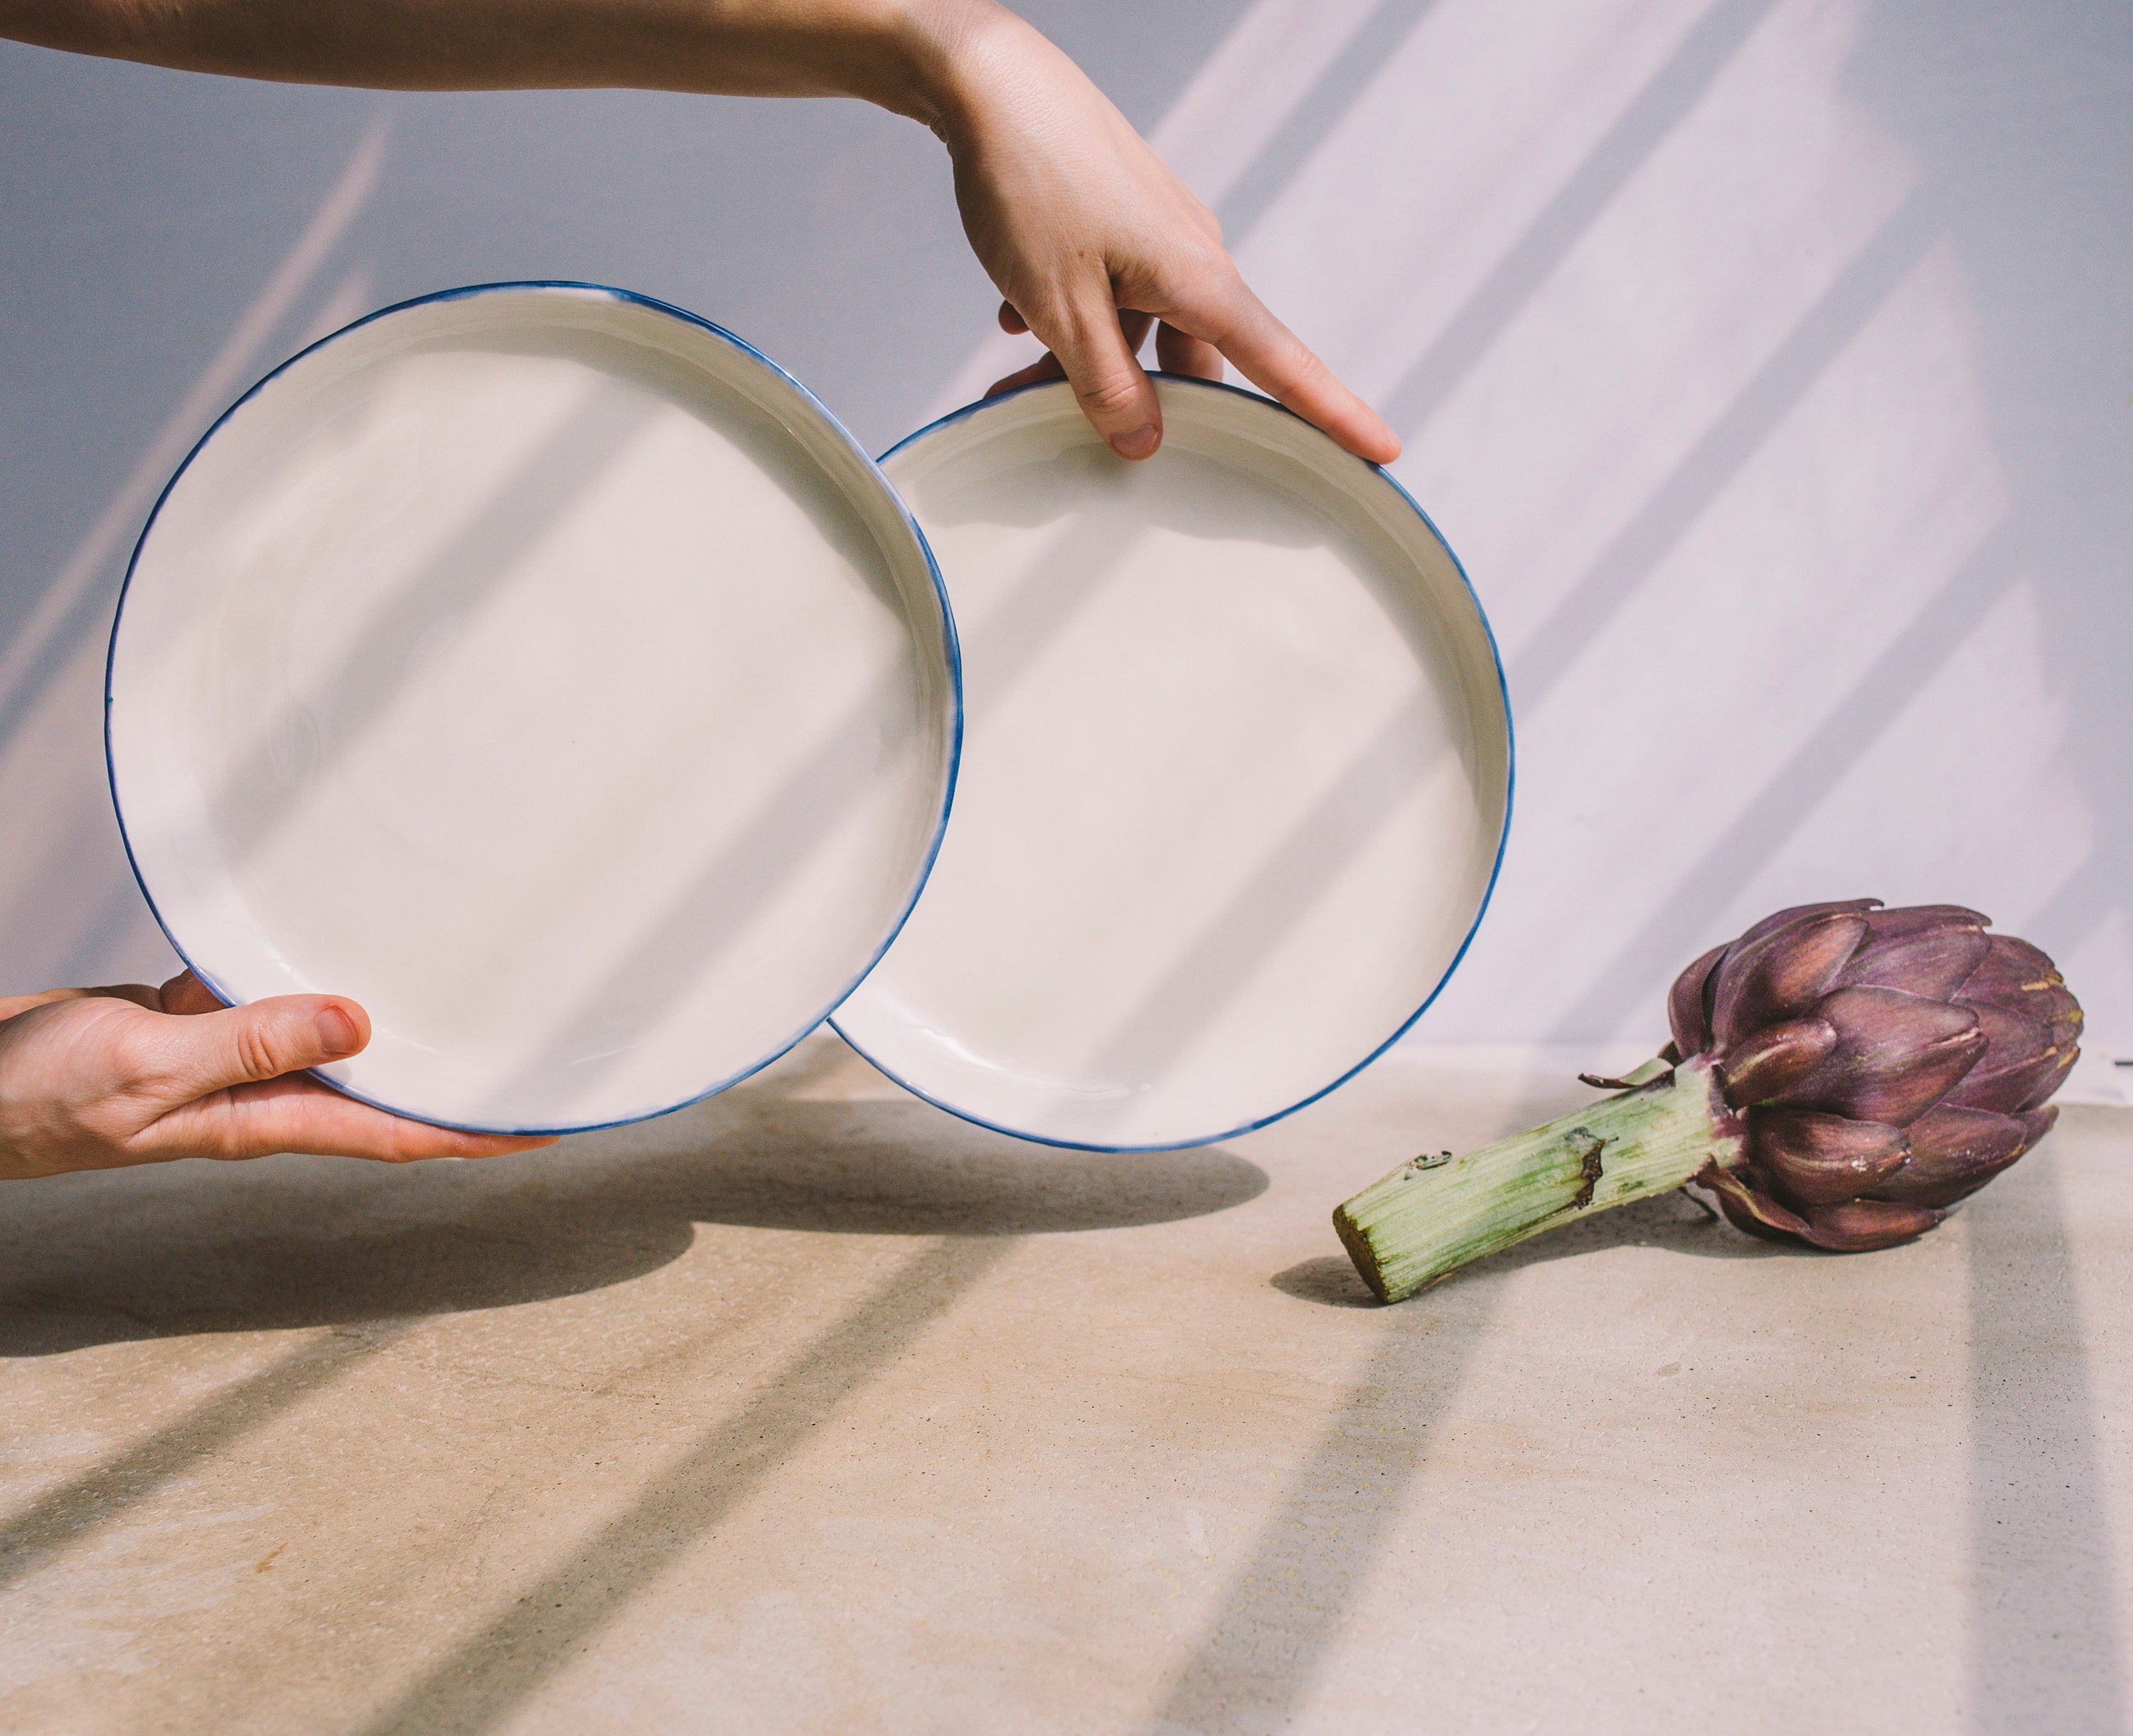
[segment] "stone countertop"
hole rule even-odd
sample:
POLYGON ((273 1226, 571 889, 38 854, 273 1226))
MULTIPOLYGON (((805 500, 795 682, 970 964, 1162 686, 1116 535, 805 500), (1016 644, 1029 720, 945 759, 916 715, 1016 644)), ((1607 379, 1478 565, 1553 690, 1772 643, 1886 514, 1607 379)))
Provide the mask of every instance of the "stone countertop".
POLYGON ((1213 1149, 1127 1157, 1057 1152, 986 1133, 901 1095, 826 1037, 744 1086, 681 1114, 519 1158, 395 1169, 301 1157, 10 1184, 0 1200, 0 1720, 6 1732, 963 1732, 2120 1731, 2133 1706, 2133 1109, 2072 1106, 2047 1143, 1926 1239, 1882 1254, 1839 1258, 1754 1243, 1673 1195, 1525 1243, 1394 1310, 1372 1305, 1331 1233, 1331 1206, 1418 1149, 1475 1145, 1583 1101, 1583 1088, 1403 1050, 1292 1120, 1213 1149))

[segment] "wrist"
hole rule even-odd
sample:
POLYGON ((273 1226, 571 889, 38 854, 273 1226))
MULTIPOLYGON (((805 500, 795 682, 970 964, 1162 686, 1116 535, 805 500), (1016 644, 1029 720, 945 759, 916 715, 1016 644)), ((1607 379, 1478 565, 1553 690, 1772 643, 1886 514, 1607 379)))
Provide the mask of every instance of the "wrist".
POLYGON ((878 88, 853 93, 927 126, 955 152, 975 132, 1004 62, 1023 37, 1041 39, 1031 26, 995 0, 893 0, 879 53, 869 57, 866 70, 878 88))

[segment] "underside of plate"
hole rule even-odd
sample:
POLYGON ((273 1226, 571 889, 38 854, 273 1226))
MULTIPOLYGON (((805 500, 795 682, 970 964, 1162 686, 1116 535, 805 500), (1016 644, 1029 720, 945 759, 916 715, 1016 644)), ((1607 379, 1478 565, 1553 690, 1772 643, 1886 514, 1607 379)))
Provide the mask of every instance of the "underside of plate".
POLYGON ((305 991, 351 995, 373 1018, 369 1049, 322 1075, 350 1094, 426 1120, 503 1131, 581 1128, 662 1112, 733 1081, 777 1056, 837 1004, 897 931, 934 856, 954 779, 961 704, 954 635, 926 545, 874 464, 812 397, 746 344, 676 309, 591 286, 502 285, 426 299, 361 321, 271 374, 211 430, 171 483, 137 549, 114 632, 107 695, 113 797, 142 887, 180 953, 226 1001, 305 991))
POLYGON ((1165 445, 1144 464, 1118 459, 1087 426, 1065 384, 1042 385, 975 406, 916 435, 883 461, 933 546, 954 604, 965 656, 968 732, 955 819, 928 887, 899 938, 833 1022, 891 1076, 956 1113, 1029 1138, 1119 1150, 1201 1143, 1272 1120, 1332 1088, 1389 1044, 1432 998, 1461 957, 1488 899, 1508 826, 1512 777, 1510 724, 1500 664, 1481 608, 1447 545, 1397 483, 1264 398, 1197 382, 1161 377, 1165 445))

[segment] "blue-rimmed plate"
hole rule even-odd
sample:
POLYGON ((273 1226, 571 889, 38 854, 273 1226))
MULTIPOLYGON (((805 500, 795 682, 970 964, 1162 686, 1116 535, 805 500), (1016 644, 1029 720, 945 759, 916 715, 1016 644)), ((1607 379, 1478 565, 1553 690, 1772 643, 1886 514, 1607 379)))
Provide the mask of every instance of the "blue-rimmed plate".
POLYGON ((1460 959, 1488 901, 1509 824, 1514 756, 1508 704, 1493 637, 1466 575, 1433 526, 1392 479, 1263 397, 1192 380, 1160 378, 1166 442, 1144 464, 1122 462, 1091 431, 1065 384, 1041 385, 974 406, 914 435, 883 460, 941 561, 965 649, 968 733, 956 817, 930 882, 900 936, 832 1022, 894 1080, 958 1114, 1034 1140, 1113 1150, 1202 1143, 1269 1122, 1333 1088, 1390 1043, 1432 999, 1460 959))
POLYGON ((174 945, 225 1001, 320 990, 359 999, 374 1022, 370 1047, 321 1075, 350 1094, 436 1123, 504 1131, 576 1129, 659 1113, 731 1083, 779 1054, 840 1003, 898 931, 936 852, 955 779, 961 713, 956 637, 927 545, 876 467, 815 398, 747 344, 680 310, 595 286, 520 283, 457 291, 388 309, 314 346, 262 381, 209 432, 166 489, 136 553, 113 637, 106 711, 112 787, 137 874, 174 945))

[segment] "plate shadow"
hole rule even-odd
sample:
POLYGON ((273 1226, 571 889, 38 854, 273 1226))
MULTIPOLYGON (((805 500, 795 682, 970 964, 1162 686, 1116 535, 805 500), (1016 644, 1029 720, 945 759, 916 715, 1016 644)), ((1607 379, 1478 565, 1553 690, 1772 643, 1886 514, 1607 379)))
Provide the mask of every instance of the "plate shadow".
POLYGON ((697 1224, 729 1224, 806 1233, 1000 1238, 1153 1225, 1227 1209, 1264 1191, 1265 1172, 1219 1147, 1124 1156, 1054 1150, 970 1126, 915 1099, 798 1102, 746 1086, 662 1120, 575 1138, 523 1157, 399 1168, 296 1155, 228 1166, 200 1161, 58 1178, 17 1189, 0 1241, 0 1357, 53 1354, 96 1344, 205 1332, 249 1332, 387 1320, 508 1306, 592 1291, 655 1272, 691 1247, 697 1224))

